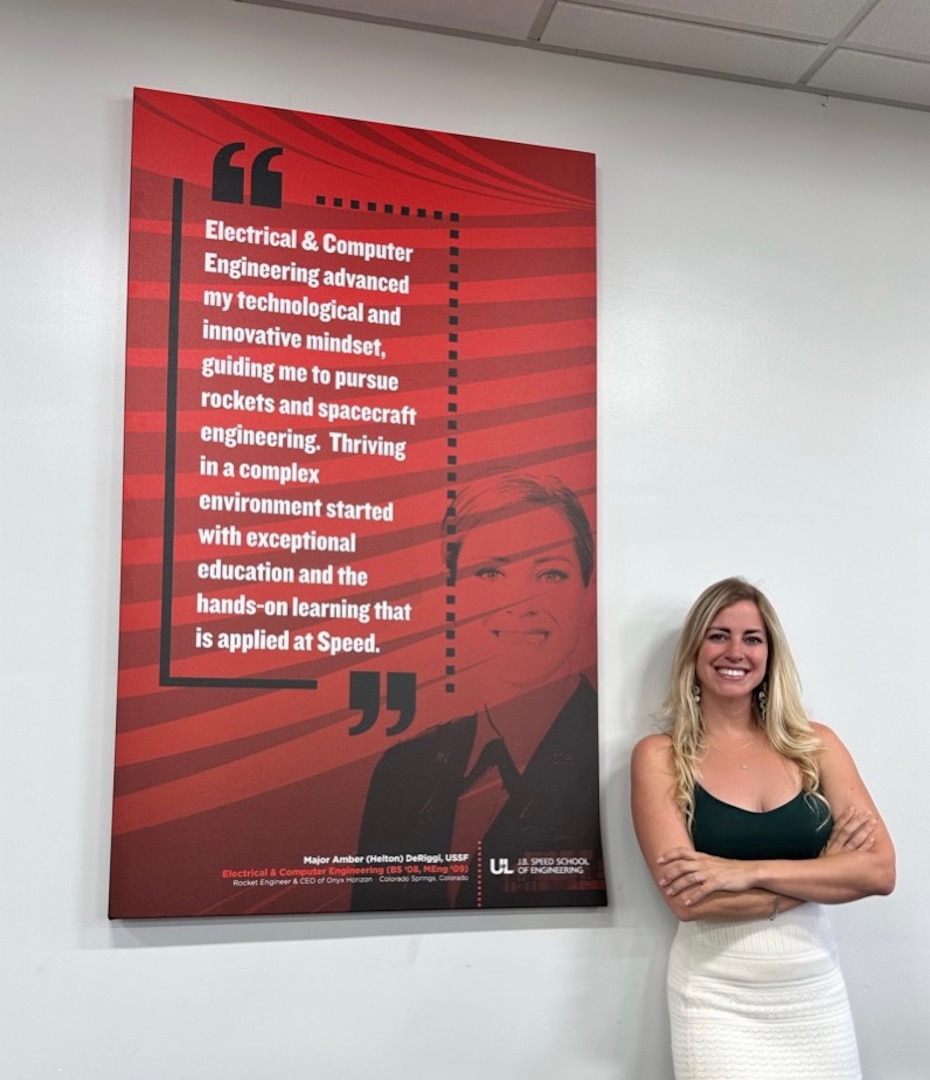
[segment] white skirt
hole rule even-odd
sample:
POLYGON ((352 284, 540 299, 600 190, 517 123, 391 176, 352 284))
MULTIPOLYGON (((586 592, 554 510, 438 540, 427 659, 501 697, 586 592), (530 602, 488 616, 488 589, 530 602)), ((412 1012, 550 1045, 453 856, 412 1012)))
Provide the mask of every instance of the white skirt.
POLYGON ((828 917, 819 904, 804 904, 771 920, 716 922, 711 920, 680 924, 669 956, 668 996, 676 1080, 862 1080, 856 1041, 846 990, 828 917))

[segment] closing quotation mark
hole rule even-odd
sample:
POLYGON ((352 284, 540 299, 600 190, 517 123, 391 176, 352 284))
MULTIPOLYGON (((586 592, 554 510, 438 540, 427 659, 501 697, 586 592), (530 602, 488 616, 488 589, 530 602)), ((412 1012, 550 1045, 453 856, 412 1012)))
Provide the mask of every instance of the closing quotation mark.
MULTIPOLYGON (((235 142, 223 146, 214 157, 212 197, 213 201, 243 204, 244 200, 245 171, 243 167, 231 164, 233 156, 246 149, 245 142, 235 142)), ((283 147, 269 147, 258 154, 254 159, 251 170, 250 201, 251 205, 280 208, 282 204, 282 174, 269 168, 271 160, 283 153, 283 147)))
MULTIPOLYGON (((350 685, 349 706, 351 710, 362 710, 362 717, 349 731, 349 735, 358 735, 368 731, 376 724, 380 711, 380 672, 352 671, 350 675, 350 685)), ((387 688, 386 705, 388 710, 399 711, 398 720, 386 729, 387 736, 398 735, 405 731, 413 721, 416 709, 416 677, 415 673, 389 672, 387 676, 387 688)))

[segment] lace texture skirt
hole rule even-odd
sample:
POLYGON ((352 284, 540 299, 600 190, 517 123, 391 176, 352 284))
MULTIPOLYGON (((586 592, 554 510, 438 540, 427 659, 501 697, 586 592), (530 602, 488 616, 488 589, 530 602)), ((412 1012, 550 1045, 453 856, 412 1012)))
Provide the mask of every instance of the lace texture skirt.
POLYGON ((670 954, 667 985, 676 1080, 862 1080, 855 1034, 832 931, 825 911, 817 904, 806 904, 782 914, 775 920, 680 923, 670 954))

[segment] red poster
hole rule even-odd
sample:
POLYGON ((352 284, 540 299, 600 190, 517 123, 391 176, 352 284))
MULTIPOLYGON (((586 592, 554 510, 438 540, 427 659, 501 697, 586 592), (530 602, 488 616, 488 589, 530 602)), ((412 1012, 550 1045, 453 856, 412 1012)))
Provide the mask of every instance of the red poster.
POLYGON ((110 908, 113 918, 465 908, 592 906, 606 903, 599 823, 594 555, 595 493, 595 160, 588 154, 139 89, 133 115, 120 649, 110 908))

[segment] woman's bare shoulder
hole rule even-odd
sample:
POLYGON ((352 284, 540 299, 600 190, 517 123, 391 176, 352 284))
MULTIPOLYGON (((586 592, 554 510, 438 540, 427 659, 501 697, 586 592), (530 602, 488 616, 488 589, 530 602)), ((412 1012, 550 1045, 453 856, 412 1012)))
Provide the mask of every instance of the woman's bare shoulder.
POLYGON ((820 742, 822 750, 827 750, 839 748, 845 749, 842 742, 839 737, 833 729, 824 723, 817 721, 811 721, 811 728, 816 739, 820 742))
POLYGON ((634 766, 667 765, 672 745, 670 735, 663 733, 652 733, 639 740, 633 749, 632 758, 634 766))

